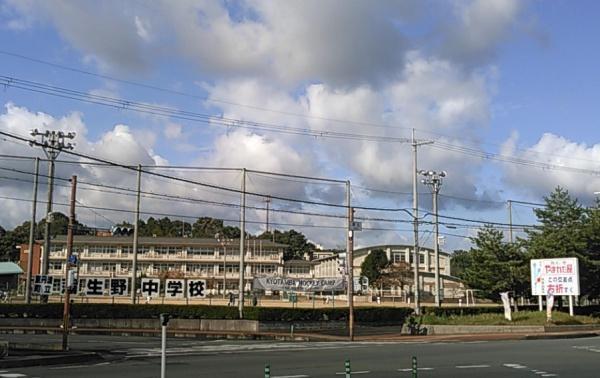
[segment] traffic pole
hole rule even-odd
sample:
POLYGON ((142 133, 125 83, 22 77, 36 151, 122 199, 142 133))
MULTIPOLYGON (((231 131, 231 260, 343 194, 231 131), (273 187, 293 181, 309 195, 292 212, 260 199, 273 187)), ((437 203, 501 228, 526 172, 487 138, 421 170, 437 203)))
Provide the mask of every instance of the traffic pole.
POLYGON ((63 319, 62 351, 68 351, 68 338, 70 318, 70 287, 68 287, 70 267, 70 259, 72 255, 74 234, 75 216, 76 189, 77 183, 77 176, 72 176, 71 182, 70 212, 67 235, 67 249, 65 265, 65 284, 64 288, 65 292, 64 296, 63 319))
POLYGON ((166 348, 167 330, 167 326, 170 319, 170 314, 166 313, 160 313, 160 320, 162 328, 161 351, 161 378, 166 378, 166 348))
POLYGON ((418 374, 417 359, 416 355, 415 357, 414 355, 412 358, 412 376, 413 378, 417 378, 418 374))

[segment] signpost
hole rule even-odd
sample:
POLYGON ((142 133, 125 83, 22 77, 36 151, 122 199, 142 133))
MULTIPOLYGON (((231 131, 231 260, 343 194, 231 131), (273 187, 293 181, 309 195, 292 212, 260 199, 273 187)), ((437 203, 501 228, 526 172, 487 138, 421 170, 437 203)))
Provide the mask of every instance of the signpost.
POLYGON ((532 295, 561 296, 569 296, 569 313, 573 317, 573 296, 580 295, 578 260, 577 258, 553 258, 551 259, 533 259, 530 261, 531 271, 531 277, 532 295))

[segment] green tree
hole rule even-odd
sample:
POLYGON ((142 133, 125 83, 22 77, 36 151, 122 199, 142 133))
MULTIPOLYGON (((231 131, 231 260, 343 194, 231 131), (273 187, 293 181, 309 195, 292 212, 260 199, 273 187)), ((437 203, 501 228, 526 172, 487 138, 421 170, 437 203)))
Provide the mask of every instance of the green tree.
POLYGON ((596 199, 595 205, 586 210, 587 215, 584 224, 583 233, 586 243, 585 251, 580 258, 580 272, 581 280, 580 285, 588 297, 596 299, 600 297, 600 207, 600 200, 596 199))
POLYGON ((387 267, 389 263, 387 256, 384 250, 380 249, 375 249, 369 253, 361 265, 361 275, 367 277, 369 280, 369 284, 374 287, 380 282, 380 279, 384 271, 387 267))
MULTIPOLYGON (((274 230, 275 236, 275 242, 285 244, 288 246, 284 251, 284 260, 297 259, 303 258, 304 254, 308 253, 312 258, 312 254, 316 246, 308 241, 305 235, 293 229, 282 232, 278 230, 274 230)), ((266 233, 266 232, 258 236, 259 239, 268 240, 272 240, 273 236, 272 232, 266 233)))
POLYGON ((575 257, 579 259, 581 294, 592 298, 598 298, 600 294, 600 289, 598 281, 599 265, 600 261, 599 256, 600 239, 598 235, 600 228, 600 216, 598 204, 589 209, 584 209, 579 203, 577 199, 571 197, 567 190, 557 187, 545 200, 546 207, 534 210, 540 224, 527 231, 528 238, 525 242, 529 258, 542 258, 575 257))
POLYGON ((479 295, 489 299, 498 300, 500 291, 513 291, 518 295, 525 295, 527 286, 527 264, 524 256, 517 244, 504 242, 502 232, 488 225, 478 231, 477 236, 470 239, 474 245, 469 251, 459 252, 458 261, 461 270, 457 271, 457 276, 465 281, 470 288, 478 290, 479 295))

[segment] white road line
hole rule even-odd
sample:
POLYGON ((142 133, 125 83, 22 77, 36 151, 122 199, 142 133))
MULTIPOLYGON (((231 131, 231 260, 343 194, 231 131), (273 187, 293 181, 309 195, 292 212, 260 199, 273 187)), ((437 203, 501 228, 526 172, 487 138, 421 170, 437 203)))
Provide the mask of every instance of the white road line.
POLYGON ((528 367, 523 365, 517 364, 503 364, 503 366, 510 368, 519 369, 523 369, 528 367))
MULTIPOLYGON (((426 367, 420 367, 416 369, 422 371, 427 371, 434 370, 434 368, 426 367)), ((404 369, 398 369, 398 371, 403 372, 411 372, 412 370, 412 368, 406 368, 404 369)))
POLYGON ((0 377, 5 378, 13 378, 26 377, 26 375, 25 374, 17 373, 2 373, 1 375, 0 373, 0 377))
MULTIPOLYGON (((367 374, 371 372, 369 371, 353 371, 349 374, 353 375, 358 374, 367 374)), ((347 374, 344 372, 336 372, 336 375, 342 375, 347 374)))
POLYGON ((540 375, 543 377, 553 377, 557 376, 557 374, 553 374, 552 373, 548 374, 540 375))
POLYGON ((548 372, 542 371, 537 371, 533 373, 540 375, 549 374, 548 372))
POLYGON ((491 366, 489 365, 459 365, 461 366, 456 366, 456 368, 461 369, 481 368, 488 368, 491 366))
POLYGON ((285 376, 274 376, 270 378, 306 378, 310 376, 308 375, 287 375, 285 376))
POLYGON ((55 370, 70 369, 88 368, 92 366, 93 365, 67 365, 69 366, 64 366, 48 368, 51 370, 55 370))

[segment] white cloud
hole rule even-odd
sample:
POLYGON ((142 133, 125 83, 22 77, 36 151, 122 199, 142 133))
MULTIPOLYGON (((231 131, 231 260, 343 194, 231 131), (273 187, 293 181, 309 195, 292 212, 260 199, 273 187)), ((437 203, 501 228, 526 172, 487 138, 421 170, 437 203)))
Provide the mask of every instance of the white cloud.
POLYGON ((426 2, 411 0, 399 2, 383 0, 374 5, 370 0, 359 0, 350 2, 307 0, 295 0, 283 2, 246 0, 235 4, 202 0, 158 1, 139 6, 136 2, 102 1, 29 0, 24 2, 8 1, 5 13, 10 14, 9 20, 25 27, 37 20, 51 23, 68 42, 102 67, 133 72, 151 67, 156 57, 182 56, 192 61, 203 74, 224 78, 261 78, 279 82, 289 87, 308 82, 321 82, 339 87, 382 84, 395 77, 403 68, 406 51, 416 48, 449 58, 459 63, 485 61, 509 35, 526 5, 521 0, 474 0, 436 3, 434 8, 426 2), (428 14, 437 15, 447 21, 444 28, 427 25, 428 14), (424 34, 433 36, 425 39, 413 30, 425 26, 424 34), (447 17, 454 12, 455 17, 447 17))
POLYGON ((170 122, 165 126, 164 130, 164 134, 167 139, 177 139, 181 137, 182 135, 182 125, 170 122))
POLYGON ((568 189, 573 196, 585 201, 590 201, 594 196, 594 191, 600 191, 600 178, 593 174, 572 172, 568 167, 575 167, 582 170, 599 171, 598 166, 600 159, 600 144, 588 146, 584 143, 578 143, 550 133, 546 133, 533 145, 525 149, 518 149, 518 135, 514 133, 503 145, 501 151, 503 155, 513 156, 520 159, 535 161, 547 164, 547 169, 543 170, 520 165, 508 164, 502 165, 505 177, 504 182, 524 194, 531 195, 538 198, 546 195, 558 186, 568 189), (556 169, 555 166, 565 167, 568 169, 556 169))
POLYGON ((490 56, 494 54, 499 44, 505 41, 513 30, 526 4, 526 0, 471 0, 455 2, 455 12, 458 22, 447 25, 447 33, 442 39, 442 50, 445 55, 455 60, 476 63, 488 60, 490 56))

